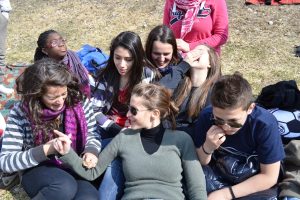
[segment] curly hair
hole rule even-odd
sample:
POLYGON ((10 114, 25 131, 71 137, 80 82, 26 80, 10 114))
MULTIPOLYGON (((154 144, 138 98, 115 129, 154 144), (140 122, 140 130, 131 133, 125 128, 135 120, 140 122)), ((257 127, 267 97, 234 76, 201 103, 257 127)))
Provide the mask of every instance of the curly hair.
POLYGON ((27 68, 26 67, 25 71, 16 79, 17 91, 21 96, 21 101, 22 105, 27 107, 30 114, 30 120, 40 129, 44 128, 47 129, 54 126, 55 122, 50 122, 45 124, 41 121, 41 117, 42 111, 45 106, 41 100, 42 96, 47 92, 47 86, 67 86, 68 95, 67 96, 65 102, 66 107, 72 106, 83 100, 83 95, 79 89, 79 84, 77 79, 71 75, 66 66, 50 58, 45 58, 36 62, 27 68))

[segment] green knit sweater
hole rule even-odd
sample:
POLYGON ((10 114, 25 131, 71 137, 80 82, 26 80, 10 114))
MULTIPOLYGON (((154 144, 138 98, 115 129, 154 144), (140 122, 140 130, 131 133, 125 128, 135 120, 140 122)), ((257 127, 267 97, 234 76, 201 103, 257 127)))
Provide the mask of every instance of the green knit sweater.
POLYGON ((149 199, 153 198, 160 199, 181 200, 185 199, 182 188, 182 173, 186 184, 188 199, 192 200, 207 199, 205 179, 202 169, 197 157, 192 139, 185 132, 179 131, 166 130, 159 148, 155 153, 151 154, 146 153, 143 147, 139 131, 127 129, 117 135, 105 149, 101 153, 96 167, 91 169, 87 169, 82 166, 82 161, 73 150, 60 159, 69 166, 77 173, 84 178, 89 180, 93 180, 100 176, 111 162, 118 156, 122 159, 123 172, 126 180, 124 194, 122 200, 133 199, 149 199))

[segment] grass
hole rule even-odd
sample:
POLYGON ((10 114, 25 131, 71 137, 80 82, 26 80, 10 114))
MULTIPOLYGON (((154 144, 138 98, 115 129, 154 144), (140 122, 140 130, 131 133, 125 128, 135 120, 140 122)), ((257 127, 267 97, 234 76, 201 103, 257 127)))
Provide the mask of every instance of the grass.
MULTIPOLYGON (((42 32, 48 29, 54 29, 64 34, 68 40, 69 49, 77 50, 86 43, 99 47, 108 52, 109 45, 112 38, 122 31, 130 30, 138 33, 144 42, 149 31, 155 26, 162 23, 162 17, 164 0, 82 0, 25 0, 11 0, 14 11, 11 13, 8 34, 7 59, 8 63, 27 62, 32 62, 38 36, 42 32)), ((248 79, 252 86, 255 94, 259 93, 263 86, 283 80, 295 79, 299 86, 300 80, 300 59, 294 56, 293 51, 294 45, 300 45, 300 6, 295 5, 289 6, 245 6, 243 0, 227 0, 228 10, 230 23, 229 28, 230 33, 228 42, 222 49, 222 59, 223 73, 228 74, 238 70, 248 79)), ((8 192, 0 191, 0 199, 26 199, 26 195, 22 189, 18 187, 8 192)))
MULTIPOLYGON (((45 30, 50 29, 54 29, 59 31, 65 35, 69 42, 68 43, 70 49, 77 50, 86 43, 99 47, 108 52, 109 45, 112 38, 122 31, 129 30, 137 32, 141 37, 144 42, 149 31, 156 25, 162 23, 162 17, 164 0, 117 0, 112 2, 109 0, 85 0, 81 1, 77 0, 54 0, 50 1, 40 0, 29 0, 25 1, 17 0, 12 0, 14 11, 11 15, 11 20, 9 26, 9 32, 7 58, 8 62, 31 62, 34 54, 37 39, 39 34, 45 30)), ((281 80, 294 79, 300 84, 300 74, 298 68, 300 65, 300 59, 293 56, 293 49, 295 45, 300 45, 300 20, 299 6, 295 5, 289 6, 245 6, 243 0, 227 0, 230 25, 230 36, 228 41, 222 50, 222 56, 223 72, 226 74, 231 73, 237 70, 243 73, 250 82, 253 87, 254 93, 257 95, 263 86, 274 83, 281 80)))

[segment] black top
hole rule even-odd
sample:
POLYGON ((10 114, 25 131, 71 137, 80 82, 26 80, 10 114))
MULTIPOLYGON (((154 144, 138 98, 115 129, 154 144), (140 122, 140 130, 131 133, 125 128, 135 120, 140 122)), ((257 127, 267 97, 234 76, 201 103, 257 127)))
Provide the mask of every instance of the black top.
MULTIPOLYGON (((193 94, 197 88, 198 87, 192 87, 191 90, 188 95, 182 103, 179 108, 179 111, 177 116, 176 117, 176 128, 177 130, 181 130, 186 132, 193 137, 194 129, 193 125, 196 123, 197 119, 197 116, 196 118, 192 118, 188 116, 188 109, 189 103, 193 94)), ((208 94, 206 100, 204 108, 211 104, 210 100, 211 94, 211 89, 208 94)))
POLYGON ((141 132, 141 139, 144 149, 148 154, 152 154, 156 152, 158 149, 162 141, 165 130, 161 122, 159 125, 153 128, 149 129, 142 129, 141 132))

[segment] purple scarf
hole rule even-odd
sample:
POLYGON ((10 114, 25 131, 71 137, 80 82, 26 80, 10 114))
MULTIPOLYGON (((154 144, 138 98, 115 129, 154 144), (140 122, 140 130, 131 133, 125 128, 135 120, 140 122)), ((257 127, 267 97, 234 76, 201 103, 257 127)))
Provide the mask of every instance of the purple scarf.
MULTIPOLYGON (((65 134, 69 135, 71 139, 72 143, 71 145, 74 150, 79 154, 83 152, 86 141, 87 133, 88 132, 87 127, 87 123, 85 117, 84 111, 81 103, 79 103, 74 106, 66 108, 65 105, 60 111, 54 111, 50 109, 43 109, 43 113, 41 117, 43 123, 45 122, 57 119, 60 114, 64 114, 64 122, 65 134)), ((34 140, 35 146, 41 145, 55 138, 54 132, 47 133, 43 130, 37 130, 34 135, 34 140)), ((23 107, 28 116, 31 116, 29 111, 28 104, 23 104, 23 107)), ((30 118, 31 127, 34 132, 35 130, 36 124, 30 118)))
POLYGON ((66 55, 62 61, 69 69, 79 80, 81 84, 80 85, 80 90, 88 97, 90 97, 91 93, 90 94, 90 89, 88 77, 88 72, 81 62, 79 58, 75 52, 70 50, 67 50, 67 54, 66 55))

